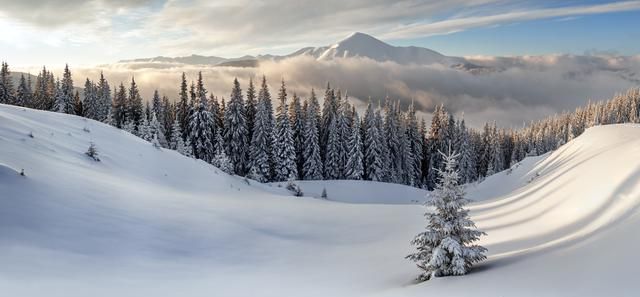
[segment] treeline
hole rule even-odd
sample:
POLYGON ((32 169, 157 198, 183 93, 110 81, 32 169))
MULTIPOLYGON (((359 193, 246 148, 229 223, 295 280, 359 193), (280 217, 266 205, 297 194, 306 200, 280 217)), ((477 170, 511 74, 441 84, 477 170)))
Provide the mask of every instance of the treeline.
POLYGON ((185 155, 204 160, 228 172, 263 182, 297 179, 311 180, 332 179, 360 179, 398 183, 433 189, 437 180, 437 171, 444 169, 444 161, 438 151, 447 151, 449 145, 460 154, 459 167, 462 183, 472 182, 508 168, 528 155, 538 155, 552 150, 580 134, 587 128, 594 125, 638 121, 639 92, 635 89, 606 102, 592 103, 573 112, 556 115, 529 125, 519 130, 498 128, 495 123, 488 123, 480 130, 467 128, 463 119, 456 118, 441 105, 436 107, 430 125, 417 117, 414 103, 402 111, 398 100, 386 99, 382 102, 370 102, 362 116, 341 92, 327 84, 321 105, 314 89, 305 99, 288 92, 283 80, 274 101, 264 76, 257 86, 252 79, 244 92, 236 78, 227 101, 206 91, 201 72, 195 82, 189 83, 183 72, 177 99, 173 100, 155 91, 153 97, 144 103, 134 79, 126 86, 122 83, 112 89, 102 73, 96 83, 86 78, 82 99, 74 89, 70 70, 66 66, 61 80, 43 68, 32 85, 29 77, 22 76, 16 89, 13 84, 7 64, 3 62, 0 74, 0 102, 33 108, 75 114, 107 123, 150 141, 159 147, 174 149, 185 155))

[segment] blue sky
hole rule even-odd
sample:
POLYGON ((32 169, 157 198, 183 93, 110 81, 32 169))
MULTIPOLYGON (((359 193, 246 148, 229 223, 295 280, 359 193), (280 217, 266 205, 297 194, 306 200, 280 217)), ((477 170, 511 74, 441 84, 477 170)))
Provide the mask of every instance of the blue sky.
POLYGON ((356 31, 365 32, 396 45, 414 45, 427 47, 449 55, 537 55, 553 53, 579 54, 601 52, 635 55, 640 53, 640 1, 556 1, 452 0, 448 1, 378 0, 328 0, 320 2, 313 0, 276 0, 264 1, 242 0, 48 0, 0 0, 0 25, 4 33, 0 35, 0 58, 14 65, 62 64, 66 62, 77 65, 93 65, 113 62, 117 60, 161 55, 172 56, 196 54, 234 57, 249 54, 285 54, 306 46, 320 46, 333 43, 356 31))
POLYGON ((431 36, 422 38, 391 41, 397 45, 413 45, 427 47, 451 55, 535 55, 555 53, 569 53, 574 54, 597 53, 601 52, 626 55, 640 54, 640 10, 630 12, 607 13, 595 15, 565 17, 512 23, 489 27, 481 27, 451 34, 431 36))

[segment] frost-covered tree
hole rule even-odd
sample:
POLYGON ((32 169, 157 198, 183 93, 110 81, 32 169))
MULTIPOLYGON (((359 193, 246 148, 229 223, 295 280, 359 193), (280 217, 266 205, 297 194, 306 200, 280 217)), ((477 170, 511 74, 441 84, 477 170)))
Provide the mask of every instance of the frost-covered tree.
POLYGON ((151 138, 156 140, 160 146, 164 148, 168 148, 169 146, 166 138, 161 124, 158 120, 155 112, 151 110, 151 119, 149 122, 149 133, 151 136, 151 138))
POLYGON ((293 132, 291 128, 289 115, 288 114, 286 86, 283 79, 278 98, 279 102, 276 112, 276 125, 274 133, 274 140, 273 144, 274 150, 273 158, 274 166, 274 181, 284 181, 294 179, 297 177, 296 157, 293 136, 293 132))
POLYGON ((342 158, 341 153, 342 149, 341 136, 338 129, 338 120, 335 116, 328 127, 329 134, 325 151, 324 169, 324 173, 325 179, 329 180, 333 180, 340 179, 342 175, 342 158))
POLYGON ((469 218, 468 211, 465 206, 469 201, 464 198, 464 187, 458 184, 459 176, 456 159, 459 155, 450 151, 446 155, 440 152, 444 163, 444 170, 438 170, 439 180, 434 191, 426 205, 434 208, 435 212, 426 212, 427 223, 426 230, 418 234, 411 242, 418 250, 405 258, 415 262, 422 272, 418 279, 424 281, 435 277, 466 274, 474 264, 485 259, 486 248, 473 244, 485 233, 476 229, 474 222, 469 218))
POLYGON ((255 87, 252 78, 250 78, 248 87, 246 92, 245 115, 246 115, 247 131, 248 132, 247 139, 251 141, 253 134, 255 119, 257 111, 257 100, 255 87))
POLYGON ((140 94, 136 83, 134 78, 132 78, 131 83, 129 90, 129 96, 127 100, 128 104, 127 103, 128 111, 127 116, 128 120, 130 120, 134 123, 136 127, 141 123, 144 117, 144 108, 142 98, 140 94))
POLYGON ((153 96, 151 102, 151 114, 155 113, 157 118, 160 123, 163 123, 163 119, 164 115, 163 108, 162 100, 157 89, 155 90, 154 91, 153 96))
POLYGON ((63 75, 63 79, 59 83, 59 87, 57 87, 56 99, 55 104, 55 110, 60 113, 75 114, 74 95, 74 91, 73 82, 70 71, 68 65, 66 65, 64 71, 63 75))
POLYGON ((186 75, 183 71, 181 78, 181 81, 179 95, 179 99, 177 103, 176 112, 176 117, 180 125, 183 135, 182 134, 183 139, 187 140, 187 133, 189 125, 190 119, 190 114, 191 112, 189 104, 188 86, 187 84, 186 75))
POLYGON ((153 136, 151 133, 150 125, 149 122, 146 117, 143 117, 140 123, 137 127, 137 130, 134 131, 134 135, 136 135, 141 138, 147 141, 151 141, 153 136))
POLYGON ((426 178, 427 180, 427 186, 429 189, 433 189, 437 181, 437 172, 443 168, 443 162, 441 156, 438 152, 439 151, 445 150, 448 144, 446 136, 448 121, 448 115, 443 105, 437 105, 434 111, 428 137, 429 149, 429 167, 430 169, 426 178))
POLYGON ((97 120, 104 121, 111 112, 112 104, 111 91, 110 86, 108 82, 104 77, 103 73, 101 71, 100 78, 96 87, 96 96, 99 103, 99 110, 97 113, 97 120))
POLYGON ((250 168, 249 177, 260 182, 266 182, 270 180, 272 170, 271 165, 271 150, 272 136, 269 132, 270 130, 270 118, 268 108, 266 101, 260 98, 257 103, 257 108, 254 123, 252 136, 249 156, 250 158, 250 168))
POLYGON ((191 115, 190 122, 190 133, 189 138, 193 151, 193 155, 195 158, 203 160, 210 163, 215 153, 213 145, 214 138, 211 127, 215 124, 211 114, 205 107, 204 103, 202 101, 191 115))
POLYGON ((50 72, 44 66, 42 71, 37 75, 33 92, 34 93, 33 98, 32 106, 29 107, 45 110, 53 110, 54 103, 55 85, 53 78, 50 72))
POLYGON ((318 123, 319 105, 314 90, 312 90, 307 106, 304 131, 303 136, 303 143, 304 147, 303 152, 303 160, 304 160, 302 176, 304 180, 321 180, 323 177, 323 166, 320 151, 319 140, 318 123))
POLYGON ((122 82, 119 86, 117 91, 114 90, 114 98, 112 110, 113 115, 115 124, 116 127, 121 128, 124 126, 128 119, 127 104, 127 91, 122 82))
MULTIPOLYGON (((266 78, 267 77, 263 76, 260 89, 258 93, 258 102, 264 102, 268 119, 267 119, 265 127, 265 133, 270 137, 267 142, 268 151, 271 153, 273 150, 273 135, 275 127, 275 120, 273 112, 273 107, 270 93, 266 78)), ((274 159, 270 158, 270 166, 272 170, 274 167, 273 160, 274 159)))
POLYGON ((75 110, 74 108, 75 115, 81 116, 85 117, 83 103, 81 99, 80 98, 79 92, 76 90, 74 93, 74 101, 73 99, 74 105, 73 103, 75 110))
POLYGON ((369 102, 365 113, 364 124, 364 139, 363 143, 364 155, 364 165, 365 179, 375 181, 383 181, 383 166, 381 154, 381 148, 382 144, 380 138, 380 131, 378 130, 378 126, 376 122, 376 117, 371 102, 369 102))
POLYGON ((83 102, 84 116, 91 119, 99 120, 102 112, 102 104, 99 100, 97 93, 97 89, 94 83, 87 78, 85 82, 84 91, 84 100, 83 102))
POLYGON ((375 113, 375 123, 376 127, 379 132, 380 153, 381 165, 382 163, 381 170, 381 181, 390 182, 391 178, 390 170, 391 164, 390 166, 391 159, 389 155, 389 149, 384 126, 384 122, 382 118, 380 105, 375 113))
POLYGON ((22 74, 20 80, 16 93, 16 97, 15 104, 19 106, 31 107, 33 105, 32 102, 32 96, 31 89, 29 86, 29 84, 25 78, 22 74))
POLYGON ((162 95, 162 110, 163 116, 159 117, 159 119, 164 128, 165 136, 167 140, 171 139, 172 134, 172 126, 175 119, 175 105, 171 103, 166 95, 162 95))
POLYGON ((13 80, 11 76, 8 64, 6 62, 2 62, 0 69, 0 103, 7 104, 14 104, 15 98, 15 93, 14 87, 13 80))
POLYGON ((396 110, 396 105, 388 100, 386 100, 385 109, 384 130, 386 141, 386 146, 388 149, 388 156, 389 160, 388 165, 389 182, 400 183, 402 182, 402 173, 403 169, 402 164, 402 143, 398 110, 396 110))
POLYGON ((172 131, 171 135, 172 135, 170 144, 170 148, 185 156, 192 157, 192 148, 190 143, 186 144, 182 138, 182 133, 178 119, 176 118, 172 125, 172 131))
POLYGON ((305 117, 302 108, 300 100, 296 93, 293 93, 291 104, 289 106, 289 114, 291 122, 291 126, 293 134, 295 152, 296 154, 296 161, 297 171, 300 176, 302 175, 303 169, 304 160, 303 155, 304 145, 303 141, 304 125, 305 125, 304 120, 305 117))
POLYGON ((459 165, 460 177, 460 183, 462 184, 470 182, 476 179, 476 161, 473 145, 466 127, 464 119, 462 119, 460 123, 461 139, 459 150, 460 152, 460 161, 459 165))
POLYGON ((102 122, 111 126, 115 126, 115 122, 112 115, 111 111, 110 110, 106 117, 102 122))
POLYGON ((360 123, 359 117, 356 113, 354 116, 352 131, 351 136, 349 141, 349 145, 350 149, 348 155, 348 160, 346 166, 345 178, 350 179, 357 180, 361 180, 364 174, 363 159, 362 145, 360 123))
POLYGON ((346 178, 347 162, 349 157, 348 155, 350 150, 349 141, 352 135, 351 126, 352 121, 351 116, 351 108, 346 97, 343 101, 341 93, 338 89, 338 93, 336 99, 338 106, 337 105, 338 110, 335 117, 337 122, 336 123, 338 142, 338 164, 337 162, 338 178, 342 179, 346 178))
POLYGON ((246 123, 246 119, 245 110, 242 93, 237 77, 233 83, 233 87, 229 101, 228 106, 226 106, 224 114, 224 126, 225 134, 224 138, 227 152, 229 158, 234 167, 234 172, 237 174, 242 176, 246 174, 247 160, 247 150, 249 142, 247 138, 248 134, 246 123))
POLYGON ((412 158, 406 158, 406 165, 408 174, 409 184, 413 186, 419 186, 422 178, 422 168, 421 164, 423 153, 423 137, 420 133, 416 116, 416 111, 414 103, 412 102, 407 113, 406 120, 406 139, 408 142, 409 148, 409 152, 412 158))
POLYGON ((328 145, 328 141, 330 132, 330 126, 332 123, 338 112, 338 102, 337 102, 334 90, 331 88, 329 83, 327 83, 327 87, 325 91, 321 119, 319 132, 320 134, 320 140, 321 154, 323 161, 326 160, 326 150, 328 145))
POLYGON ((216 130, 215 152, 214 156, 212 160, 212 164, 217 167, 224 172, 228 174, 234 174, 234 168, 226 154, 225 150, 223 146, 224 142, 219 129, 216 130))

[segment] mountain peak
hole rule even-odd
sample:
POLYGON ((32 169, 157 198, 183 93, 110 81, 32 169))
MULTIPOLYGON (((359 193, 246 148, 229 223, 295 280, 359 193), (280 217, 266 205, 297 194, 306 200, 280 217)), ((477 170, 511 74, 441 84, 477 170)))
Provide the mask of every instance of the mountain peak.
POLYGON ((363 33, 359 32, 355 32, 351 34, 348 37, 337 43, 338 45, 357 44, 373 44, 389 46, 386 43, 370 35, 363 33))

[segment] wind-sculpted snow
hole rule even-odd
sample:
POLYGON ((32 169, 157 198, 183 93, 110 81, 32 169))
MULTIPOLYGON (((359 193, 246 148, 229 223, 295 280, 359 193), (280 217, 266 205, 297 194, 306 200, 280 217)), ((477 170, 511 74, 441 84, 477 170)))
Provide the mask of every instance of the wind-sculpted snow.
POLYGON ((487 178, 483 183, 468 186, 469 198, 480 200, 471 205, 471 214, 480 229, 489 233, 480 243, 489 249, 489 258, 464 277, 437 278, 417 285, 411 281, 419 272, 405 257, 411 250, 409 240, 424 227, 423 208, 412 201, 426 192, 417 189, 372 182, 335 181, 299 182, 307 197, 294 197, 276 184, 262 184, 227 175, 216 168, 168 150, 156 149, 152 144, 113 127, 79 117, 0 105, 0 288, 3 296, 469 296, 633 296, 640 288, 637 278, 640 217, 640 125, 597 126, 547 156, 526 159, 514 168, 487 178), (93 160, 85 154, 91 142, 95 143, 100 161, 93 160), (319 198, 323 188, 328 199, 319 198))

